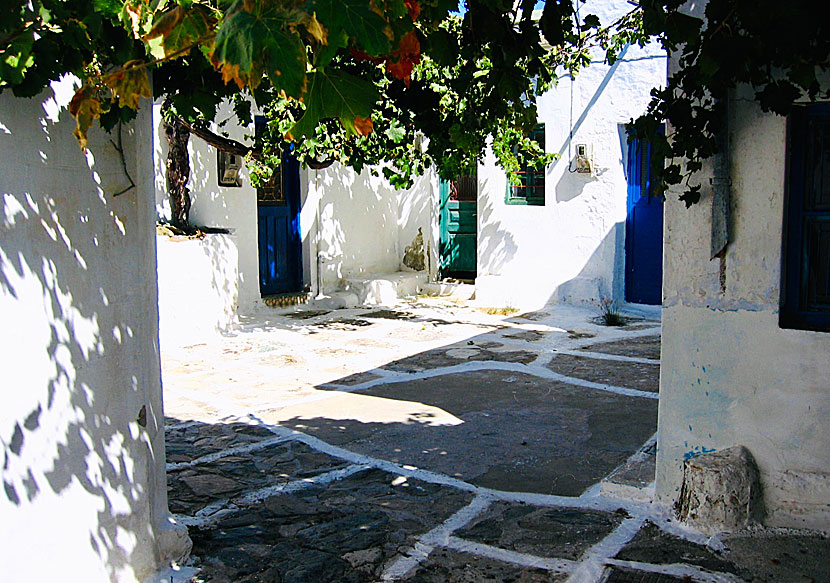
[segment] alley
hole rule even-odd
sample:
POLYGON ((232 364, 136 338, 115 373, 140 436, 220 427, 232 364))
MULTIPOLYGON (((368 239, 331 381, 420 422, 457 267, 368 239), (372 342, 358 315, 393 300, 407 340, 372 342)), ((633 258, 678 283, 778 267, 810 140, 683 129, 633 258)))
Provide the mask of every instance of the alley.
MULTIPOLYGON (((390 309, 306 310, 268 313, 244 322, 236 335, 163 353, 169 498, 170 511, 190 528, 199 581, 250 582, 408 581, 413 582, 671 581, 750 582, 756 574, 738 557, 718 553, 722 544, 680 527, 648 505, 654 468, 661 324, 644 313, 618 328, 602 326, 593 310, 561 306, 527 314, 490 313, 448 300, 423 297, 390 309)), ((781 581, 794 580, 806 557, 796 537, 774 567, 781 581)))

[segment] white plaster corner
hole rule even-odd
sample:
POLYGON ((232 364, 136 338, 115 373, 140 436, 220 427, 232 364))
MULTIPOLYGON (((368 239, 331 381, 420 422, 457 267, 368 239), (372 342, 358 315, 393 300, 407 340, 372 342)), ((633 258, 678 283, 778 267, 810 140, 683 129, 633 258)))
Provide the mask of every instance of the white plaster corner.
POLYGON ((160 558, 160 564, 170 565, 184 562, 189 556, 192 549, 192 543, 186 526, 176 521, 172 516, 168 516, 167 520, 158 528, 156 533, 158 550, 160 558))
POLYGON ((189 583, 198 572, 198 568, 190 567, 171 566, 158 571, 143 581, 142 583, 189 583))

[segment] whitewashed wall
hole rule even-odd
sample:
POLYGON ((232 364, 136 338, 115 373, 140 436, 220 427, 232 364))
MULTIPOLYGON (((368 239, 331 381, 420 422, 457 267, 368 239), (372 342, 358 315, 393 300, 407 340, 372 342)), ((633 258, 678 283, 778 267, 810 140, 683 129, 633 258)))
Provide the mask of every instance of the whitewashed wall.
POLYGON ((238 248, 238 238, 224 234, 211 234, 202 239, 170 238, 164 235, 157 236, 157 271, 159 286, 160 343, 162 348, 185 346, 203 342, 222 333, 235 329, 239 325, 238 310, 240 285, 238 248))
MULTIPOLYGON (((632 45, 614 67, 597 61, 578 74, 574 81, 564 76, 555 88, 539 99, 539 122, 546 124, 546 151, 561 154, 561 158, 546 169, 546 206, 505 205, 507 179, 490 154, 479 169, 479 207, 477 300, 488 305, 539 306, 550 300, 591 302, 602 296, 622 300, 624 287, 624 248, 627 186, 625 172, 627 145, 621 126, 644 112, 653 88, 666 83, 666 54, 657 44, 642 49, 632 45), (574 155, 577 142, 592 146, 596 172, 592 175, 575 173, 574 155)), ((605 22, 610 22, 632 8, 625 0, 587 2, 580 10, 596 14, 605 22)))
MULTIPOLYGON (((711 195, 705 191, 702 201, 688 210, 670 193, 665 212, 663 337, 656 488, 658 501, 668 506, 678 496, 684 457, 744 444, 759 464, 769 525, 830 529, 830 359, 830 333, 780 329, 778 325, 783 209, 786 168, 786 119, 762 112, 751 101, 751 95, 737 96, 731 110, 733 230, 725 259, 710 261, 711 195)), ((708 171, 699 174, 700 181, 708 186, 708 171)))
POLYGON ((150 104, 122 134, 125 162, 138 187, 116 198, 110 195, 129 184, 108 134, 92 129, 89 149, 84 156, 72 134, 74 123, 65 108, 74 90, 70 79, 35 99, 14 99, 9 91, 0 96, 0 318, 3 323, 0 348, 4 378, 0 425, 3 489, 0 493, 0 577, 5 581, 136 581, 148 577, 167 559, 188 549, 186 531, 175 530, 168 520, 164 458, 164 440, 159 358, 153 197, 150 104))
MULTIPOLYGON (((312 287, 326 293, 342 288, 344 280, 378 274, 387 274, 399 271, 406 247, 412 245, 420 227, 425 244, 432 253, 429 265, 435 274, 437 226, 437 179, 433 172, 418 178, 414 186, 407 190, 396 190, 381 176, 372 176, 367 170, 358 175, 348 168, 337 164, 325 170, 309 172, 310 190, 316 193, 319 233, 317 237, 316 256, 310 259, 319 267, 319 280, 312 287)), ((310 198, 307 205, 313 206, 310 198)), ((312 244, 308 249, 315 250, 312 244)))

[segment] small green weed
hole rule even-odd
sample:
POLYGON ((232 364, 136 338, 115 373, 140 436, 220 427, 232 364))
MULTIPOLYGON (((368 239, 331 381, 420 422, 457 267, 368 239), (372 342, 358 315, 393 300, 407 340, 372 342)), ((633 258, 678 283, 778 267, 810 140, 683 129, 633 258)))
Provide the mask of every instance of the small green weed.
POLYGON ((625 317, 620 313, 617 306, 617 302, 610 298, 603 298, 599 300, 600 316, 603 324, 607 326, 625 326, 627 322, 625 317))
POLYGON ((513 314, 519 312, 518 308, 512 307, 514 306, 507 306, 498 308, 494 307, 481 308, 481 312, 482 311, 490 315, 501 315, 505 316, 513 314))

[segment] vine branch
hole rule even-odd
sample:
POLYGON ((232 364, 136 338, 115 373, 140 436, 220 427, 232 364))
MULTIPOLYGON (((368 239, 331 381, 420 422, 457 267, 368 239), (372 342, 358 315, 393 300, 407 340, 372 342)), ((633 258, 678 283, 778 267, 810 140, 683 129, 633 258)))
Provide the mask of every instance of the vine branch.
POLYGON ((113 197, 117 197, 127 192, 136 187, 135 183, 128 171, 124 154, 122 142, 122 122, 119 120, 118 124, 117 143, 112 140, 109 141, 119 155, 123 171, 130 183, 130 185, 112 195, 113 197))

